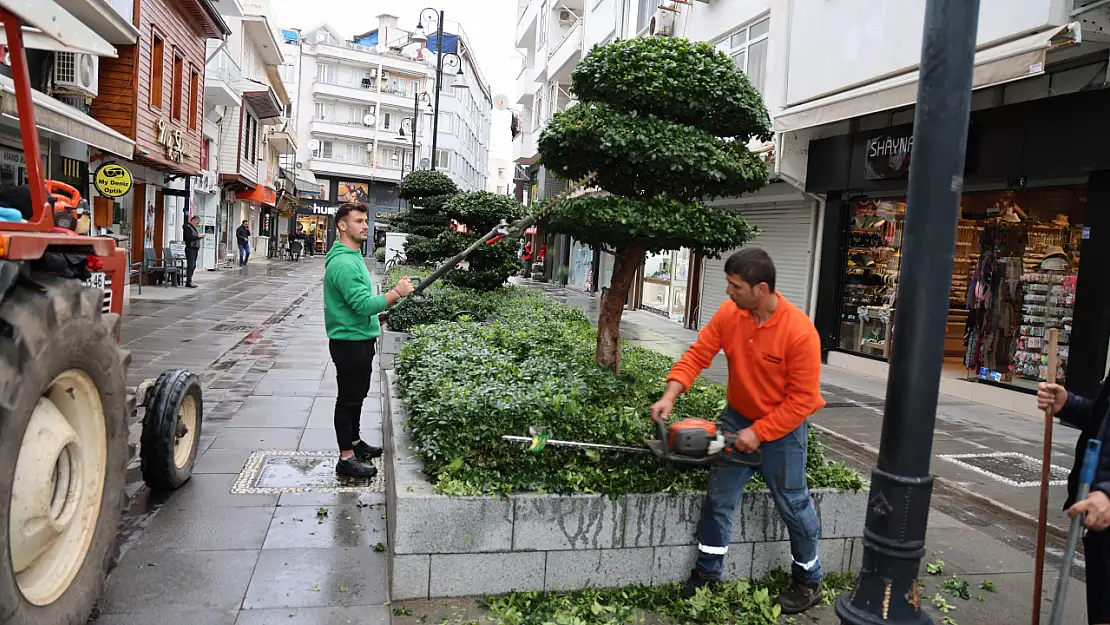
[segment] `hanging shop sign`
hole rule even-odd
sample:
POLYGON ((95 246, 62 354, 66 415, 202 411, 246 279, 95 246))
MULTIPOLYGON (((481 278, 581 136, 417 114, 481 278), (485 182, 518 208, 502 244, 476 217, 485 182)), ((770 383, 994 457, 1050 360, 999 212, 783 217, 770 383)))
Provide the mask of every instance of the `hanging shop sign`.
POLYGON ((168 122, 163 119, 158 119, 156 126, 157 126, 156 143, 165 148, 167 157, 172 161, 177 163, 181 163, 192 155, 185 144, 185 139, 181 129, 171 129, 168 122))
POLYGON ((124 196, 132 189, 133 183, 132 175, 124 166, 114 163, 106 163, 97 169, 94 176, 94 185, 99 194, 108 198, 118 198, 124 196))

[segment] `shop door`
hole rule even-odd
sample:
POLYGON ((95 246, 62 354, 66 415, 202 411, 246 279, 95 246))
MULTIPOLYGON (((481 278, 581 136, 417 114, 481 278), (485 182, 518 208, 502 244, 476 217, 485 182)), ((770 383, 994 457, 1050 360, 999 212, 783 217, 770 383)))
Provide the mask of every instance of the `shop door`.
POLYGON ((137 183, 132 191, 133 196, 131 222, 131 263, 144 262, 144 238, 146 229, 145 208, 146 185, 142 183, 137 183))
POLYGON ((154 212, 155 218, 153 236, 153 246, 158 258, 163 258, 163 249, 165 218, 165 196, 162 189, 158 188, 155 193, 154 212))
MULTIPOLYGON (((776 289, 797 307, 808 313, 812 271, 811 234, 813 230, 813 206, 810 201, 766 207, 744 207, 741 211, 750 224, 759 228, 761 233, 747 244, 765 249, 771 257, 776 269, 776 289)), ((712 316, 727 299, 726 291, 727 283, 724 272, 724 263, 735 250, 721 254, 720 259, 706 259, 703 265, 701 298, 697 314, 701 328, 706 326, 712 316)))

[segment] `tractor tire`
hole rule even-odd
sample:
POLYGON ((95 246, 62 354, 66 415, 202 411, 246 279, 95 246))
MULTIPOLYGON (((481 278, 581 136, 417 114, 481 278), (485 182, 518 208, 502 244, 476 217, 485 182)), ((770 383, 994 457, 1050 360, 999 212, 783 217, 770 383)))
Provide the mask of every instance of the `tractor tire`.
POLYGON ((72 280, 48 276, 20 277, 0 299, 0 625, 83 625, 93 610, 116 549, 128 459, 125 367, 116 345, 120 315, 102 313, 102 292, 72 280))
POLYGON ((203 415, 202 392, 199 377, 186 370, 170 370, 160 375, 151 392, 143 422, 140 449, 141 468, 144 482, 153 490, 175 490, 189 480, 198 451, 203 415))

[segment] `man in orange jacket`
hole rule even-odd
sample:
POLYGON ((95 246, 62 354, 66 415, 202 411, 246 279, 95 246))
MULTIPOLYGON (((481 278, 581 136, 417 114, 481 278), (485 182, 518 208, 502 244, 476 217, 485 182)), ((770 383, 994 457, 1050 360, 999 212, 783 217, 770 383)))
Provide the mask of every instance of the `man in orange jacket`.
POLYGON ((699 553, 695 567, 683 590, 684 596, 693 596, 699 587, 712 585, 722 577, 724 559, 732 534, 733 514, 746 484, 757 469, 765 478, 777 508, 790 533, 793 584, 776 599, 785 614, 802 613, 822 600, 821 569, 818 554, 819 523, 806 482, 807 419, 825 405, 820 393, 821 357, 819 335, 808 316, 775 291, 775 267, 769 255, 760 248, 745 248, 732 255, 724 264, 730 301, 724 303, 668 376, 665 394, 651 409, 654 419, 667 419, 678 396, 686 390, 722 349, 727 356, 729 372, 727 392, 728 405, 721 416, 721 426, 737 434, 736 448, 747 455, 762 448, 763 461, 759 468, 722 464, 712 466, 698 529, 699 553))

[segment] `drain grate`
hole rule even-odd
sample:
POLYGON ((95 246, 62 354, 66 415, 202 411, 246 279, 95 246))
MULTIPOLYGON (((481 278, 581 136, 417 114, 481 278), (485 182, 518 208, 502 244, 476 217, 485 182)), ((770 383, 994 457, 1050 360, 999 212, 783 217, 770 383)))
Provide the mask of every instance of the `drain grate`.
POLYGON ((335 474, 336 451, 294 451, 273 450, 252 452, 232 487, 232 494, 328 493, 339 493, 384 492, 384 483, 380 458, 373 461, 380 473, 373 479, 360 479, 341 477, 335 474))
POLYGON ((241 324, 221 323, 212 327, 210 331, 216 332, 229 333, 251 332, 255 330, 256 326, 249 324, 241 324))
MULTIPOLYGON (((940 455, 944 459, 987 476, 997 481, 1016 487, 1036 487, 1040 485, 1042 464, 1041 460, 1016 452, 995 452, 991 453, 940 455)), ((1050 486, 1067 486, 1068 469, 1055 465, 1050 465, 1050 486)))

